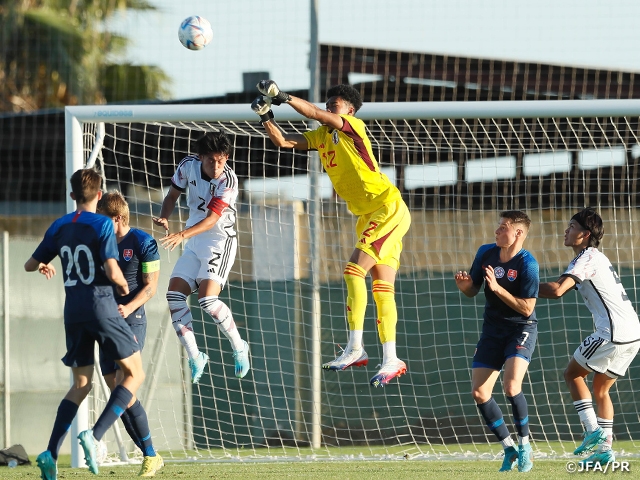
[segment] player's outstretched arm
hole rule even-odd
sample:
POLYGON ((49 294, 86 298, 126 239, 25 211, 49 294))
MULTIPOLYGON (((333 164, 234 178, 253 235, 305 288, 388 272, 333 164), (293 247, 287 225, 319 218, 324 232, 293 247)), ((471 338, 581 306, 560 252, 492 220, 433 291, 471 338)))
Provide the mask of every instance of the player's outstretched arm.
POLYGON ((104 263, 104 267, 105 273, 107 277, 116 287, 118 294, 122 296, 129 294, 129 289, 128 284, 118 264, 117 259, 109 258, 104 263))
POLYGON ((169 227, 168 219, 175 208, 175 205, 181 193, 181 192, 172 185, 168 193, 164 199, 162 204, 161 211, 158 217, 152 217, 153 222, 157 225, 163 227, 168 233, 169 227))
POLYGON ((301 150, 308 150, 308 146, 306 138, 300 134, 288 134, 281 129, 274 120, 274 116, 271 110, 271 99, 266 96, 259 96, 252 102, 251 107, 254 112, 259 116, 264 127, 269 137, 275 146, 282 148, 291 148, 301 150))
POLYGON ((220 215, 211 210, 208 210, 207 216, 201 221, 182 231, 167 235, 159 240, 161 245, 166 249, 174 250, 182 241, 209 230, 215 225, 220 218, 220 215))
POLYGON ((318 107, 316 105, 301 98, 282 92, 273 80, 262 80, 256 85, 259 91, 271 99, 271 103, 278 105, 282 103, 287 103, 299 113, 307 118, 311 119, 335 129, 342 129, 344 122, 341 116, 318 107))
POLYGON ((544 282, 539 285, 539 298, 555 299, 559 299, 576 286, 576 282, 571 276, 562 276, 555 282, 544 282))
POLYGON ((474 284, 472 279, 470 275, 465 271, 459 271, 454 274, 454 279, 459 290, 466 296, 471 298, 477 295, 479 291, 479 287, 474 284))

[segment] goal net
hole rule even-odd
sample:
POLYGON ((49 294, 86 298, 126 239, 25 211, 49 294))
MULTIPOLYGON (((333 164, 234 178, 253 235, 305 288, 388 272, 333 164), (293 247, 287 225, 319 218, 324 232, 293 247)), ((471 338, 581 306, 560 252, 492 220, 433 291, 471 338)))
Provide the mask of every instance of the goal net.
MULTIPOLYGON (((533 222, 525 246, 539 260, 542 279, 557 279, 573 256, 563 244, 563 232, 572 214, 584 206, 595 206, 604 217, 606 233, 601 247, 613 262, 634 305, 638 300, 638 194, 640 143, 638 139, 640 104, 636 101, 588 101, 425 103, 369 103, 361 111, 382 170, 401 190, 411 210, 412 226, 405 239, 396 289, 398 312, 398 356, 407 362, 408 373, 381 390, 368 385, 383 354, 375 328, 375 308, 370 294, 363 339, 371 360, 368 366, 339 372, 321 372, 320 362, 332 359, 346 343, 345 290, 341 274, 355 242, 354 220, 311 154, 275 149, 247 105, 67 107, 67 174, 93 160, 104 175, 107 187, 122 190, 131 206, 131 224, 160 238, 165 233, 153 224, 176 167, 202 132, 223 130, 231 137, 234 149, 230 164, 239 177, 238 226, 239 249, 228 285, 221 295, 251 347, 252 371, 243 380, 235 379, 230 346, 191 299, 197 342, 212 359, 199 385, 190 385, 183 352, 172 328, 164 294, 178 251, 163 253, 159 291, 147 306, 149 325, 143 357, 147 377, 139 396, 148 413, 154 444, 169 460, 420 458, 459 456, 492 458, 503 451, 480 417, 470 393, 470 361, 481 330, 484 294, 469 300, 457 290, 452 273, 469 268, 479 245, 493 241, 500 210, 526 210, 533 222)), ((534 451, 539 456, 569 456, 581 439, 582 429, 561 374, 578 343, 593 330, 592 318, 576 292, 559 301, 538 300, 539 341, 525 381, 534 451)), ((631 380, 640 375, 640 364, 635 360, 627 376, 616 381, 611 393, 615 408, 614 435, 628 453, 640 453, 640 398, 631 380)), ((137 455, 123 428, 114 427, 105 438, 110 455, 121 459, 137 455)), ((289 132, 303 132, 309 125, 290 108, 275 109, 276 120, 289 132)), ((87 419, 90 426, 104 405, 105 391, 96 384, 87 419)), ((493 393, 513 433, 511 409, 498 383, 493 393)), ((173 230, 184 223, 188 213, 181 202, 171 218, 173 230)))

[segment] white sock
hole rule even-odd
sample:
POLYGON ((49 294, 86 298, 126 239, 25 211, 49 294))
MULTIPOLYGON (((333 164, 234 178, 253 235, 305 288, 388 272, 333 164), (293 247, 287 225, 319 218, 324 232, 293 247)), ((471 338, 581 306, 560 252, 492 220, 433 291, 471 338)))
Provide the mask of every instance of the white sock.
POLYGON ((358 349, 362 348, 363 330, 350 330, 349 333, 349 340, 345 351, 349 351, 351 349, 358 349))
POLYGON ((397 360, 396 347, 396 341, 388 341, 382 345, 383 347, 383 360, 382 365, 386 364, 388 360, 389 361, 397 360))
POLYGON ((192 359, 197 357, 200 354, 196 341, 192 325, 192 316, 186 301, 187 296, 182 293, 173 291, 168 291, 166 295, 170 310, 172 319, 172 324, 182 345, 186 350, 188 356, 192 359))
POLYGON ((504 449, 508 448, 509 447, 515 447, 515 444, 511 436, 509 434, 509 436, 500 441, 504 449))
POLYGON ((529 435, 521 437, 519 435, 518 440, 518 444, 520 445, 524 445, 529 444, 529 435))
POLYGON ((227 305, 216 296, 208 296, 198 299, 199 303, 202 309, 208 313, 212 318, 214 322, 222 333, 229 339, 233 350, 244 350, 244 343, 238 331, 231 312, 227 305))
POLYGON ((595 412, 593 408, 591 399, 581 399, 583 400, 574 401, 573 404, 579 415, 580 420, 584 426, 587 432, 590 433, 598 428, 598 421, 595 412))

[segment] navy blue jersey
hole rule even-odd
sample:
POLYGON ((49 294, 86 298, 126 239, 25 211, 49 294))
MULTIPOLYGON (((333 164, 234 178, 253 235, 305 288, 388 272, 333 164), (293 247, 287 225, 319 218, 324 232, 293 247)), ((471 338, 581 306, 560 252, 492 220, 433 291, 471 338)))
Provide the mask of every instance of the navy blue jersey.
MULTIPOLYGON (((504 263, 500 261, 500 254, 501 248, 494 244, 487 244, 480 247, 473 262, 470 272, 474 285, 478 287, 482 285, 485 275, 484 268, 489 266, 493 267, 498 284, 515 297, 524 298, 537 298, 539 286, 539 265, 531 253, 523 249, 510 260, 504 263)), ((492 291, 485 284, 484 291, 486 301, 485 305, 484 318, 486 322, 498 326, 506 321, 520 324, 537 323, 535 309, 530 317, 526 317, 509 307, 492 291)))
MULTIPOLYGON (((116 300, 118 304, 128 304, 140 291, 144 287, 143 280, 143 273, 151 273, 159 270, 160 258, 156 241, 152 236, 141 230, 131 228, 125 237, 121 239, 118 244, 118 248, 120 255, 119 265, 129 286, 129 294, 125 296, 121 297, 116 294, 116 300)), ((140 324, 146 322, 144 306, 143 305, 129 315, 126 320, 130 324, 140 324)))
POLYGON ((50 263, 57 255, 61 259, 66 297, 64 311, 64 323, 77 323, 92 320, 96 318, 108 318, 119 317, 111 283, 105 273, 103 265, 105 261, 111 258, 118 260, 118 252, 113 223, 110 218, 87 211, 78 211, 66 215, 55 221, 46 232, 43 240, 32 255, 35 260, 45 264, 50 263))

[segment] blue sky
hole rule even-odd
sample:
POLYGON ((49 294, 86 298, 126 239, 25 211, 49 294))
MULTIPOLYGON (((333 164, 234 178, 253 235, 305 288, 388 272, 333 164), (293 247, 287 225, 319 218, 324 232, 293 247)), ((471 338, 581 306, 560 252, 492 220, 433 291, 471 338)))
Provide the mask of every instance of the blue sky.
MULTIPOLYGON (((640 51, 638 47, 637 20, 640 16, 640 3, 636 0, 605 1, 601 0, 538 0, 534 3, 509 0, 349 0, 318 0, 320 42, 463 56, 529 61, 640 72, 640 51)), ((267 2, 256 0, 150 0, 159 8, 157 12, 123 15, 114 22, 114 28, 130 37, 132 42, 127 59, 136 63, 153 64, 161 67, 173 78, 173 98, 193 98, 242 91, 242 72, 266 71, 285 89, 308 87, 309 22, 309 0, 278 0, 267 2), (178 42, 177 32, 180 21, 191 15, 202 15, 213 25, 214 40, 202 51, 188 51, 178 42)))

